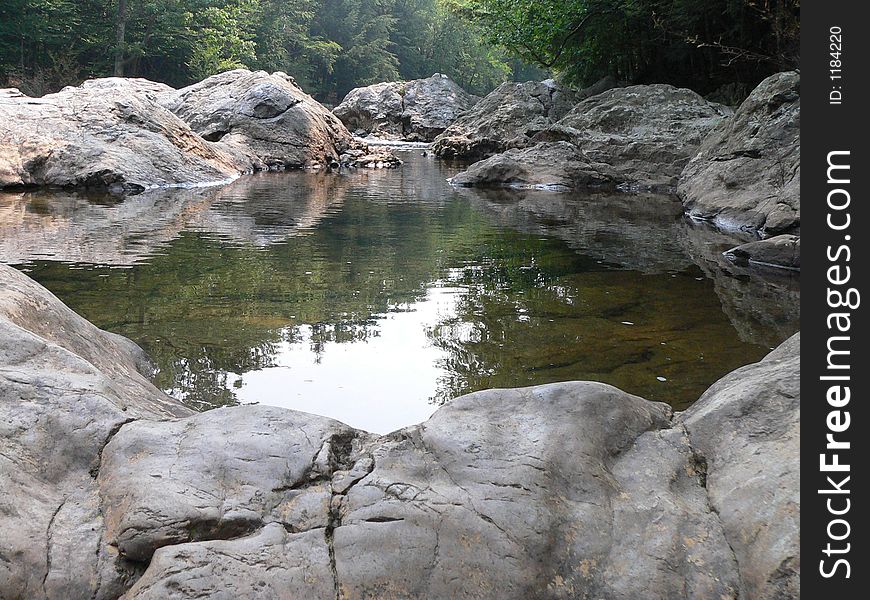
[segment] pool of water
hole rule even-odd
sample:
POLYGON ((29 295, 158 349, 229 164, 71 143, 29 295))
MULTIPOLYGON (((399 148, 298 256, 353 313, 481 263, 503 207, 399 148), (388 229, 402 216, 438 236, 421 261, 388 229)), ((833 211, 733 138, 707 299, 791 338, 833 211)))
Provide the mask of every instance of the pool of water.
POLYGON ((269 173, 246 177, 221 188, 155 191, 123 199, 61 191, 0 194, 0 260, 22 269, 99 327, 130 337, 144 347, 159 368, 155 384, 196 409, 253 401, 327 415, 372 432, 387 432, 422 420, 448 399, 476 390, 578 379, 601 380, 642 396, 684 409, 721 375, 757 359, 799 328, 799 282, 796 277, 758 276, 737 270, 721 258, 721 251, 742 240, 684 220, 674 198, 648 195, 453 190, 446 182, 456 167, 411 151, 403 169, 343 174, 269 173))

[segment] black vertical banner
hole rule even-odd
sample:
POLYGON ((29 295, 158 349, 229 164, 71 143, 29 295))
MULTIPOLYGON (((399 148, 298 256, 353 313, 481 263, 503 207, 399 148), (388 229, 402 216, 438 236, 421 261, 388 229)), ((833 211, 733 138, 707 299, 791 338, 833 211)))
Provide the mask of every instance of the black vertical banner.
POLYGON ((870 564, 867 559, 870 534, 866 528, 868 505, 868 479, 867 456, 870 451, 870 411, 866 408, 870 395, 870 355, 865 302, 870 302, 865 282, 870 263, 868 248, 870 163, 868 159, 867 116, 870 105, 866 83, 869 64, 866 3, 843 0, 808 0, 801 5, 801 105, 802 295, 801 316, 802 330, 801 389, 802 402, 801 487, 801 585, 804 598, 866 598, 870 592, 870 564))

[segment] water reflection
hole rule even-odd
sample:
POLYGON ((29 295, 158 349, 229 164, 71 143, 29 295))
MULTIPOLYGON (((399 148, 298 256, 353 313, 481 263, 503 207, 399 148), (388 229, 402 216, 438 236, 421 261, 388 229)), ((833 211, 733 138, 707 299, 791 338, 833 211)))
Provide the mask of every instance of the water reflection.
POLYGON ((0 260, 20 266, 95 324, 130 337, 143 345, 160 367, 157 385, 197 408, 255 400, 329 415, 370 430, 386 431, 424 419, 440 402, 470 391, 580 378, 603 380, 643 396, 684 407, 723 373, 754 360, 799 327, 798 279, 770 280, 734 271, 718 254, 739 240, 684 221, 674 200, 666 197, 456 191, 444 183, 454 168, 411 154, 403 170, 360 172, 344 176, 293 173, 247 176, 224 188, 154 192, 119 201, 70 193, 0 194, 0 260))

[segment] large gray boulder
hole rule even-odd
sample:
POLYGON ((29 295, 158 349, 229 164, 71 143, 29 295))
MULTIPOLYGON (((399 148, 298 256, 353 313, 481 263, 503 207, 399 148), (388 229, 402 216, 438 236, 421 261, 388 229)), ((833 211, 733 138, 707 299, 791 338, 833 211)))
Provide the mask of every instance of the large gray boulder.
POLYGON ((551 80, 539 82, 514 83, 508 82, 501 85, 470 109, 435 139, 433 150, 440 157, 479 160, 513 147, 521 147, 529 144, 530 137, 548 127, 570 111, 576 101, 575 93, 551 80))
POLYGON ((366 145, 357 143, 339 119, 303 91, 289 75, 280 72, 272 73, 239 69, 212 76, 196 84, 161 96, 161 104, 182 119, 198 134, 235 158, 241 171, 272 169, 324 167, 338 164, 341 156, 351 150, 364 150, 366 145))
POLYGON ((353 89, 333 111, 351 131, 360 130, 377 138, 430 142, 454 122, 462 114, 476 104, 479 98, 466 92, 446 75, 435 73, 432 77, 404 82, 386 82, 353 89))
POLYGON ((682 174, 678 189, 687 213, 692 217, 712 221, 721 228, 755 231, 765 235, 794 232, 800 228, 800 75, 796 72, 783 72, 765 79, 738 108, 733 118, 723 122, 711 132, 682 174))
POLYGON ((331 583, 340 597, 464 598, 593 597, 735 597, 740 585, 736 565, 715 514, 710 512, 695 458, 683 430, 670 429, 670 410, 602 384, 576 382, 525 389, 484 391, 452 401, 425 423, 378 439, 307 415, 274 409, 224 408, 170 424, 130 424, 107 445, 100 477, 112 542, 128 558, 153 561, 127 598, 179 598, 220 593, 229 577, 218 572, 202 581, 203 553, 230 564, 259 536, 277 537, 256 549, 248 578, 234 584, 239 597, 253 597, 261 580, 269 589, 284 583, 310 597, 331 583), (291 577, 284 570, 266 568, 275 559, 272 542, 292 557, 318 555, 329 560, 291 577), (676 573, 668 565, 684 565, 676 573))
POLYGON ((109 78, 92 80, 40 98, 30 98, 11 88, 0 93, 0 188, 46 186, 107 188, 119 192, 140 192, 150 188, 226 183, 243 173, 272 168, 369 167, 395 167, 402 163, 387 150, 373 150, 353 137, 335 116, 303 92, 287 74, 236 70, 217 75, 182 90, 142 79, 109 78))
POLYGON ((685 427, 691 444, 706 466, 706 488, 711 506, 717 514, 740 569, 742 597, 762 600, 800 597, 800 335, 796 334, 759 362, 734 371, 713 385, 693 406, 680 416, 677 422, 685 427))
POLYGON ((627 189, 668 190, 675 188, 680 174, 708 132, 732 112, 726 107, 709 102, 691 90, 656 84, 612 89, 583 100, 559 121, 534 135, 531 141, 541 143, 521 150, 508 151, 476 164, 452 180, 460 185, 494 185, 542 187, 562 186, 570 188, 607 184, 627 189), (513 166, 519 161, 531 166, 521 172, 513 166))
POLYGON ((168 86, 140 79, 107 78, 87 81, 77 87, 67 87, 57 93, 37 98, 11 93, 0 95, 0 188, 12 186, 86 186, 119 188, 129 191, 139 191, 155 186, 211 183, 230 179, 239 173, 232 158, 197 135, 181 120, 158 103, 159 95, 173 92, 168 86))
POLYGON ((449 179, 455 185, 466 187, 509 187, 564 191, 581 187, 597 187, 612 186, 617 172, 608 165, 594 161, 581 150, 572 144, 564 141, 543 143, 527 148, 514 148, 475 163, 466 170, 449 179))
POLYGON ((315 598, 771 598, 796 597, 798 569, 799 338, 789 340, 763 361, 736 371, 713 386, 693 408, 674 418, 670 408, 595 382, 569 382, 522 389, 485 391, 454 399, 425 422, 381 437, 324 418, 270 407, 240 406, 193 415, 151 387, 136 370, 145 363, 130 343, 88 325, 35 283, 7 267, 0 267, 0 284, 13 291, 0 302, 0 419, 1 426, 0 547, 0 596, 38 598, 256 598, 265 596, 315 598))
POLYGON ((0 530, 0 598, 112 598, 122 592, 137 571, 115 562, 116 551, 102 543, 104 521, 95 477, 99 474, 103 447, 125 422, 143 418, 156 419, 186 416, 191 412, 153 387, 141 373, 149 367, 142 351, 127 339, 99 330, 67 308, 52 294, 16 270, 0 264, 0 530))

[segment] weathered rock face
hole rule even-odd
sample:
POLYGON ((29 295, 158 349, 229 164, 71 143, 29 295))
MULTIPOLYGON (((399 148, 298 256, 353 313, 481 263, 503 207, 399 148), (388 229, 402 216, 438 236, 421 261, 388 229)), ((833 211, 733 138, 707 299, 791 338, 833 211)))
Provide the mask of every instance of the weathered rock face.
POLYGON ((0 303, 0 405, 2 429, 0 523, 3 528, 0 597, 255 598, 264 596, 318 598, 761 598, 794 597, 797 591, 799 372, 799 338, 789 340, 762 362, 734 372, 713 386, 693 408, 674 419, 669 408, 595 382, 569 382, 523 389, 482 391, 450 401, 425 423, 378 437, 321 417, 269 407, 241 406, 187 416, 136 374, 137 357, 129 345, 88 325, 23 275, 0 266, 0 282, 14 291, 0 303))
POLYGON ((612 185, 616 174, 615 170, 604 164, 593 161, 582 151, 572 144, 563 142, 541 143, 530 148, 512 149, 475 163, 466 170, 450 179, 453 184, 466 187, 475 187, 500 186, 522 188, 534 188, 564 191, 580 187, 596 187, 612 185))
POLYGON ((78 87, 69 87, 41 98, 31 98, 10 93, 0 96, 0 187, 41 185, 115 187, 136 192, 154 186, 210 183, 229 179, 237 175, 238 171, 232 158, 195 134, 184 122, 158 104, 158 95, 172 92, 170 87, 145 80, 110 78, 87 81, 78 87))
POLYGON ((240 170, 245 171, 273 168, 302 168, 337 164, 341 154, 354 147, 352 136, 337 118, 303 91, 290 76, 280 72, 269 74, 263 71, 252 72, 240 69, 215 75, 191 86, 161 96, 161 103, 185 122, 198 134, 235 157, 240 170))
POLYGON ((747 264, 754 266, 770 267, 800 270, 800 237, 786 234, 743 244, 729 250, 725 253, 728 258, 739 264, 747 264))
POLYGON ((446 75, 436 73, 428 78, 402 82, 385 82, 352 90, 333 111, 351 131, 360 130, 379 138, 429 142, 451 125, 460 115, 472 107, 480 99, 466 92, 446 75))
POLYGON ((741 597, 758 599, 799 598, 800 548, 799 532, 800 514, 800 337, 797 333, 760 362, 734 371, 715 384, 677 420, 688 430, 690 442, 707 464, 706 486, 711 506, 719 516, 723 529, 739 565, 743 590, 741 597))
POLYGON ((0 557, 0 598, 59 598, 116 597, 128 584, 122 582, 136 572, 117 565, 112 557, 113 550, 102 543, 103 523, 95 476, 99 470, 102 447, 126 421, 144 418, 156 419, 189 415, 190 411, 158 391, 137 371, 147 363, 142 352, 129 340, 101 331, 71 311, 45 289, 10 267, 0 264, 0 468, 0 557))
POLYGON ((582 101, 557 123, 534 135, 532 141, 541 143, 524 149, 505 152, 473 165, 468 171, 454 178, 455 183, 465 185, 493 185, 549 187, 554 184, 570 188, 609 184, 631 189, 669 190, 676 186, 677 178, 708 132, 730 113, 730 109, 708 102, 692 91, 665 85, 646 85, 612 89, 582 101), (523 162, 531 166, 525 169, 515 164, 523 162))
POLYGON ((694 217, 712 221, 722 228, 758 231, 765 235, 772 235, 800 230, 800 75, 796 72, 784 72, 772 76, 763 81, 740 106, 733 117, 717 126, 704 141, 698 153, 686 167, 682 174, 678 189, 687 213, 694 217))
POLYGON ((532 135, 545 129, 568 113, 576 102, 574 93, 551 80, 540 82, 504 83, 469 110, 435 139, 433 150, 440 157, 479 160, 513 147, 527 146, 532 135))

